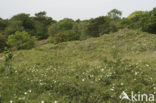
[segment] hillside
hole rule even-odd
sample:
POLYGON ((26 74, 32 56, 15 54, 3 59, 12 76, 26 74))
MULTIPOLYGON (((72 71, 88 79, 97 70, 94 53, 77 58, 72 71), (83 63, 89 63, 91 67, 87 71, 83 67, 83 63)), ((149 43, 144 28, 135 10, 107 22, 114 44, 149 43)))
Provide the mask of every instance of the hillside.
MULTIPOLYGON (((107 34, 97 38, 92 38, 82 41, 73 41, 65 42, 57 44, 48 44, 40 45, 30 50, 21 50, 13 52, 13 59, 7 67, 2 65, 0 68, 0 101, 3 103, 8 103, 9 101, 13 101, 13 103, 79 103, 130 103, 126 100, 122 102, 119 97, 123 90, 124 91, 129 94, 132 90, 136 93, 140 92, 150 94, 156 92, 156 35, 142 32, 138 31, 128 30, 123 30, 111 34, 107 34), (12 74, 8 74, 9 71, 12 71, 12 74)), ((2 64, 4 59, 3 58, 0 62, 2 64)), ((0 54, 2 59, 4 54, 0 54)))

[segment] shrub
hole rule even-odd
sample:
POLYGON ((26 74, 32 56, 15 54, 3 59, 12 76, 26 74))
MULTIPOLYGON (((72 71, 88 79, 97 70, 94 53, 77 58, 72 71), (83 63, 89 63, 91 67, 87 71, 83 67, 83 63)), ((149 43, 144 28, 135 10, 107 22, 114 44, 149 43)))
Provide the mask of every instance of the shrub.
POLYGON ((69 41, 75 40, 79 40, 80 39, 80 35, 79 35, 73 31, 71 30, 67 30, 69 31, 60 32, 53 36, 50 36, 48 39, 49 42, 52 43, 57 43, 69 41))
POLYGON ((89 22, 89 25, 87 27, 87 34, 93 37, 99 37, 99 36, 104 34, 107 33, 116 31, 116 27, 115 26, 112 22, 111 18, 110 18, 106 16, 100 16, 100 17, 93 19, 92 18, 89 22))
POLYGON ((30 36, 27 32, 24 31, 22 32, 17 31, 16 33, 9 36, 8 39, 8 46, 9 44, 12 48, 19 49, 29 49, 33 47, 34 46, 34 42, 35 38, 30 36))
POLYGON ((58 33, 54 36, 53 40, 54 38, 54 43, 58 43, 67 41, 67 36, 62 32, 58 33))
POLYGON ((0 34, 0 52, 2 52, 6 46, 7 46, 6 41, 7 40, 4 35, 0 34))
POLYGON ((73 31, 73 30, 70 30, 63 32, 66 36, 68 41, 77 40, 81 39, 80 38, 80 35, 73 31))

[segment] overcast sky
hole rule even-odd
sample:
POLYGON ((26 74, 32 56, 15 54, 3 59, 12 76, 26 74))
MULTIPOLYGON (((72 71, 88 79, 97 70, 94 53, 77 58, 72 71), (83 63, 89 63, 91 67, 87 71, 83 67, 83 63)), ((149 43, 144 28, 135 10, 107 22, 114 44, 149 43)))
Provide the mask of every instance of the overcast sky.
POLYGON ((28 13, 32 15, 34 15, 34 13, 41 11, 46 11, 48 16, 52 17, 53 19, 58 20, 68 17, 68 18, 79 19, 77 18, 83 19, 94 18, 94 17, 106 15, 107 12, 115 8, 121 10, 123 13, 123 17, 127 16, 134 11, 139 10, 152 10, 152 8, 156 7, 156 0, 0 0, 0 17, 6 19, 4 18, 9 18, 16 14, 21 13, 28 13))

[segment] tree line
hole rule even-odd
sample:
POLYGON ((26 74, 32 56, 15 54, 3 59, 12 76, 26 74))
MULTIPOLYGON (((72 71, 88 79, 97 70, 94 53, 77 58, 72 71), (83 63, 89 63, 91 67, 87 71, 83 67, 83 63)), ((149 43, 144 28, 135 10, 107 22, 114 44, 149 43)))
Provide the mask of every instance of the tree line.
POLYGON ((136 11, 132 13, 127 17, 126 18, 122 18, 122 13, 120 10, 114 9, 109 12, 108 12, 106 16, 101 16, 96 18, 92 18, 88 20, 74 20, 69 18, 65 18, 59 21, 57 21, 50 17, 46 16, 46 12, 44 11, 35 14, 35 16, 30 16, 30 14, 23 13, 15 15, 12 18, 8 19, 4 19, 0 18, 0 52, 4 51, 5 47, 17 49, 29 49, 33 47, 34 45, 34 41, 37 40, 48 39, 49 42, 54 43, 58 43, 67 41, 78 40, 84 40, 91 37, 98 37, 105 34, 118 31, 118 30, 126 28, 131 29, 138 29, 142 31, 151 33, 156 34, 156 8, 152 8, 154 9, 150 11, 136 11))

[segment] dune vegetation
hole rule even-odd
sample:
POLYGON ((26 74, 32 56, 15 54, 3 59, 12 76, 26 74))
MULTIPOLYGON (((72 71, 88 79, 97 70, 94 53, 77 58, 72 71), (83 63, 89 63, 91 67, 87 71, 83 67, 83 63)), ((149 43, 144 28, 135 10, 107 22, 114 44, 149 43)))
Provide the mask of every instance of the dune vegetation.
POLYGON ((1 59, 0 60, 0 103, 66 103, 130 103, 126 100, 121 101, 119 97, 123 90, 124 91, 129 94, 132 90, 136 93, 140 92, 150 94, 156 92, 156 35, 143 32, 136 30, 132 30, 124 29, 117 32, 103 35, 95 38, 91 38, 84 40, 69 41, 56 44, 52 43, 45 43, 38 45, 34 48, 28 50, 8 51, 0 54, 1 59))

